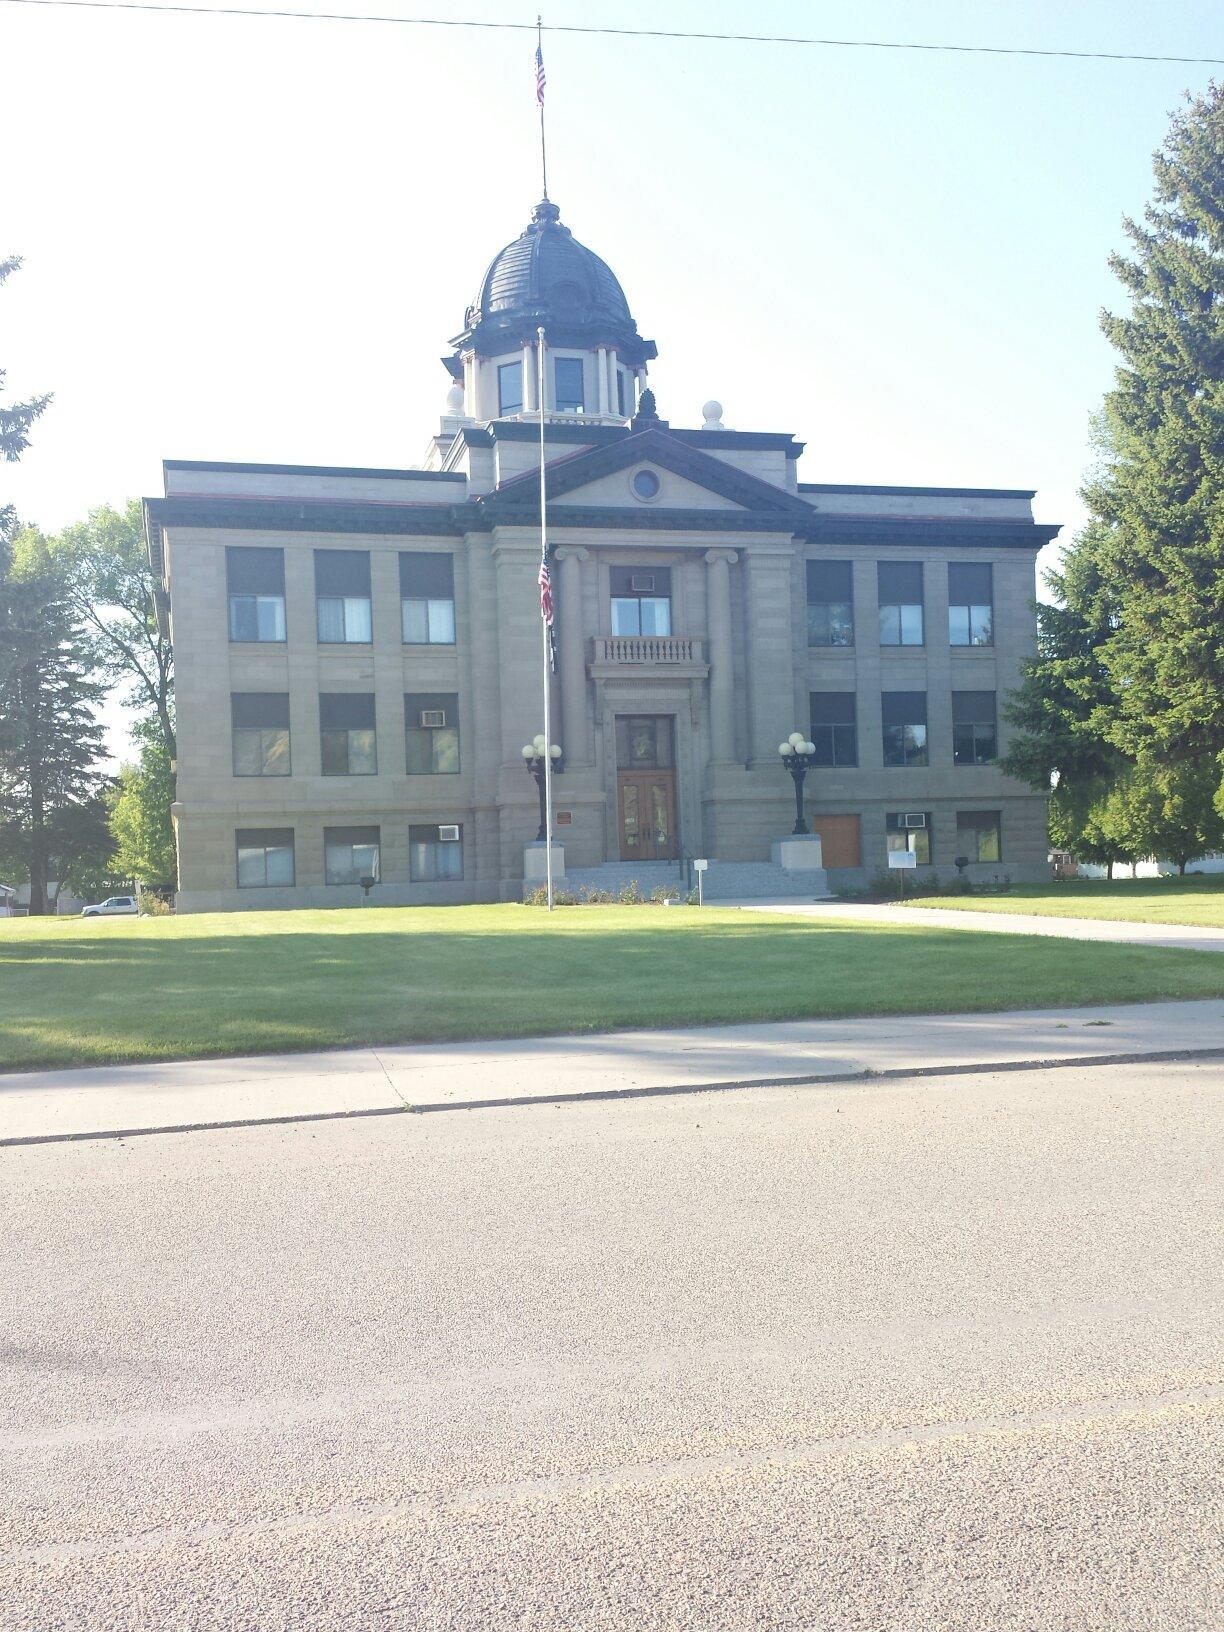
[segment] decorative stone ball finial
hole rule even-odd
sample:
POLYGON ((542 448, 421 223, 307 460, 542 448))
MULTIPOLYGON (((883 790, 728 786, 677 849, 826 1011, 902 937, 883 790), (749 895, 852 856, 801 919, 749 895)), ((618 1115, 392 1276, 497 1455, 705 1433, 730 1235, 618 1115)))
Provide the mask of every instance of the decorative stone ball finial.
POLYGON ((722 422, 723 405, 716 400, 712 399, 703 404, 702 411, 704 419, 703 430, 720 430, 725 428, 722 422))
POLYGON ((446 396, 446 412, 448 416, 459 417, 463 415, 465 402, 465 395, 463 386, 456 382, 448 390, 446 396))

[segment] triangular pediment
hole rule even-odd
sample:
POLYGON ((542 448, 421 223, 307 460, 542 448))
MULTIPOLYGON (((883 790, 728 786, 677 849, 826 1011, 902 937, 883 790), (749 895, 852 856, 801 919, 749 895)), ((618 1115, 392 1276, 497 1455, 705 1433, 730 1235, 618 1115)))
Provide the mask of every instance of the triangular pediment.
MULTIPOLYGON (((547 459, 548 504, 559 517, 568 509, 623 509, 629 513, 668 510, 741 511, 776 516, 782 526, 790 516, 810 517, 810 510, 792 495, 683 442, 658 428, 635 432, 618 441, 547 459), (642 498, 632 486, 635 473, 644 467, 656 473, 660 491, 642 498)), ((521 473, 498 487, 483 500, 489 511, 538 509, 538 469, 521 473)))

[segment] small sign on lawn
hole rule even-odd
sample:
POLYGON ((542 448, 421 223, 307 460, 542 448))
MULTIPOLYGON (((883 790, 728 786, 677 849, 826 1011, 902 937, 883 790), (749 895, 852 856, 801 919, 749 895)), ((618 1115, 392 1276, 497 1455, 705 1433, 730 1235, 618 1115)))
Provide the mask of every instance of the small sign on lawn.
POLYGON ((888 852, 888 866, 892 869, 908 869, 916 867, 917 863, 916 853, 908 850, 896 850, 888 852))

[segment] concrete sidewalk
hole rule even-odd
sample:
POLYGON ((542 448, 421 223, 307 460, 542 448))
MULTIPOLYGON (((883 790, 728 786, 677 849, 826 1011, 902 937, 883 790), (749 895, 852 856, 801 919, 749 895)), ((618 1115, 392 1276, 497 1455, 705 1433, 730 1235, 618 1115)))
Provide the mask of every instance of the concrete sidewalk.
POLYGON ((1224 1000, 1203 1000, 1003 1013, 889 1017, 631 1032, 444 1045, 391 1045, 383 1048, 31 1073, 0 1077, 0 1143, 271 1120, 461 1107, 493 1101, 544 1100, 589 1095, 810 1079, 1096 1059, 1224 1049, 1224 1000))
POLYGON ((718 901, 717 906, 851 922, 867 922, 918 927, 940 927, 998 933, 1038 935, 1200 951, 1224 952, 1224 929, 1181 925, 1062 917, 931 907, 910 907, 829 900, 806 902, 784 899, 718 901))

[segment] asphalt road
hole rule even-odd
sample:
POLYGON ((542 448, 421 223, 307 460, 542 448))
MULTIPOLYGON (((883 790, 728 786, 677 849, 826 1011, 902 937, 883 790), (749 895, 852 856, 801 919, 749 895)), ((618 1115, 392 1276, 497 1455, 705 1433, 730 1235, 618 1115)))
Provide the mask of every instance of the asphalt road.
POLYGON ((597 1630, 1147 1632, 1224 1626, 1224 1325, 1221 1296, 1224 1066, 1207 1063, 1081 1068, 435 1114, 38 1147, 3 1151, 3 1504, 0 1623, 5 1632, 233 1632, 597 1630))

